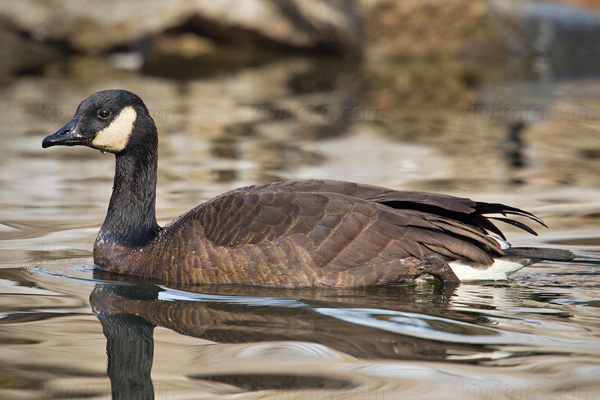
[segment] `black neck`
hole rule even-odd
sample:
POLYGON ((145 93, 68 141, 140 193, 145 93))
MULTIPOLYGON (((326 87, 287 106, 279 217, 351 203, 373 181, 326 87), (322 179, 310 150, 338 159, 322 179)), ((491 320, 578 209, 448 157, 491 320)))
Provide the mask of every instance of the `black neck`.
POLYGON ((123 246, 132 247, 137 247, 145 245, 161 230, 156 221, 155 210, 157 171, 157 138, 154 130, 154 138, 150 134, 149 140, 141 145, 135 145, 135 151, 128 151, 116 155, 116 167, 113 191, 107 214, 99 235, 104 241, 115 241, 123 246))

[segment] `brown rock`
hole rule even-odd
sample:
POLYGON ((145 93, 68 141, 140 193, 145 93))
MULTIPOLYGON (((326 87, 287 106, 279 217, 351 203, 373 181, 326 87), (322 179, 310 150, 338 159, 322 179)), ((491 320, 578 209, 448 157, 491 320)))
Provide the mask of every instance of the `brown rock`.
POLYGON ((488 4, 483 0, 456 0, 451 2, 436 0, 407 0, 403 1, 387 0, 362 0, 362 12, 364 19, 365 51, 367 60, 383 61, 413 58, 427 59, 463 56, 498 59, 504 55, 504 44, 491 28, 486 13, 488 4))
POLYGON ((55 0, 50 7, 46 0, 26 0, 17 2, 0 2, 0 20, 9 21, 18 30, 31 33, 43 39, 64 42, 76 50, 97 53, 132 44, 143 38, 151 37, 164 31, 181 27, 226 41, 265 41, 298 48, 326 48, 342 53, 356 53, 359 49, 358 41, 359 33, 355 1, 295 0, 286 1, 270 0, 247 0, 235 3, 209 0, 175 0, 166 2, 161 0, 129 1, 107 0, 95 0, 83 2, 76 0, 55 0))

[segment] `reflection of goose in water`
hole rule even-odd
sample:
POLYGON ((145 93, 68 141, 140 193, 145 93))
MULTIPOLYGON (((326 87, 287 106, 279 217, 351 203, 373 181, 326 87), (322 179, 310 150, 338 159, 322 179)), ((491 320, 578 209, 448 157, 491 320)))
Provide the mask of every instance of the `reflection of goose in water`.
MULTIPOLYGON (((265 297, 265 292, 256 296, 248 296, 249 292, 244 290, 245 296, 211 294, 210 288, 199 294, 168 289, 164 290, 156 286, 112 286, 98 285, 92 294, 90 300, 96 315, 115 314, 130 314, 138 316, 154 326, 161 326, 183 334, 223 343, 240 343, 289 340, 319 343, 343 353, 360 358, 444 359, 446 346, 442 345, 435 351, 436 345, 416 337, 409 340, 400 340, 397 334, 366 326, 343 322, 330 316, 328 311, 354 308, 373 309, 384 304, 393 305, 392 296, 381 301, 347 298, 358 294, 341 292, 328 293, 334 298, 339 297, 340 301, 327 299, 327 295, 315 297, 310 291, 283 293, 277 291, 277 297, 265 297), (422 351, 421 347, 427 347, 426 353, 422 351), (292 297, 279 297, 285 294, 292 297)), ((421 305, 406 306, 413 312, 427 310, 442 314, 446 305, 439 302, 449 297, 455 288, 447 287, 440 292, 426 295, 413 288, 402 292, 402 304, 415 300, 421 305), (433 297, 433 302, 427 303, 433 297)))
MULTIPOLYGON (((421 285, 396 288, 304 290, 281 290, 241 287, 198 287, 196 293, 146 284, 96 285, 90 297, 92 309, 101 322, 106 336, 109 361, 108 371, 114 390, 121 391, 121 398, 127 397, 124 391, 142 387, 152 391, 150 376, 153 353, 153 328, 159 326, 187 335, 221 343, 258 343, 246 349, 247 354, 265 345, 293 352, 302 352, 305 358, 310 351, 319 357, 382 359, 406 359, 440 361, 454 359, 459 355, 468 361, 468 354, 477 360, 496 357, 494 348, 485 348, 486 343, 515 340, 482 325, 487 319, 479 314, 453 310, 447 306, 456 289, 452 286, 421 285)), ((225 383, 249 390, 278 389, 341 389, 353 387, 357 382, 316 374, 312 376, 277 373, 255 374, 238 373, 233 375, 208 374, 190 369, 188 377, 225 383)), ((188 291, 194 287, 183 286, 188 291)))
POLYGON ((156 127, 140 97, 127 91, 113 90, 92 94, 80 104, 72 120, 54 134, 43 139, 43 148, 58 145, 83 145, 116 155, 116 170, 113 191, 106 218, 94 245, 94 263, 112 272, 156 278, 171 282, 198 283, 237 283, 289 287, 332 286, 337 287, 372 286, 411 282, 425 274, 430 274, 444 281, 506 279, 510 273, 540 260, 571 260, 572 254, 568 251, 533 248, 511 248, 492 220, 503 221, 535 234, 531 228, 508 216, 521 216, 543 225, 542 221, 529 212, 501 204, 479 202, 447 195, 419 192, 403 192, 374 186, 341 181, 309 180, 273 183, 236 189, 196 207, 164 227, 158 226, 155 215, 158 139, 156 127))

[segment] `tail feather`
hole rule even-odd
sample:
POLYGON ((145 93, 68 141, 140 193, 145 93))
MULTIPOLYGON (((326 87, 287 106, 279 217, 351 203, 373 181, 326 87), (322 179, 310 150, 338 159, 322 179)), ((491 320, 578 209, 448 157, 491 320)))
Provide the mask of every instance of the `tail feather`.
POLYGON ((526 247, 511 247, 504 250, 504 252, 506 257, 515 257, 551 261, 570 261, 574 259, 575 256, 570 250, 548 248, 526 247))

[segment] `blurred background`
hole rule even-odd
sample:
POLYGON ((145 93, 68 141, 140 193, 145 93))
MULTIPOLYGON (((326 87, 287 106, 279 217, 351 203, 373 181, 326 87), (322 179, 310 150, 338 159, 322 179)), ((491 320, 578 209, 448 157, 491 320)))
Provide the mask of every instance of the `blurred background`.
MULTIPOLYGON (((172 0, 121 1, 113 0, 0 0, 0 369, 0 398, 109 398, 111 389, 106 374, 106 339, 88 299, 96 293, 95 311, 113 307, 106 281, 93 276, 92 246, 108 206, 114 171, 114 157, 84 148, 41 148, 42 139, 66 124, 83 98, 99 90, 119 88, 135 92, 146 102, 160 132, 157 216, 162 224, 213 196, 239 186, 287 179, 326 178, 362 182, 398 189, 435 191, 517 206, 538 214, 549 226, 537 238, 504 226, 513 244, 553 246, 600 252, 600 0, 527 1, 495 0, 172 0)), ((441 292, 433 285, 381 289, 332 297, 328 293, 233 292, 222 298, 168 289, 146 310, 149 318, 162 318, 158 307, 184 304, 194 310, 205 304, 234 314, 212 315, 181 328, 167 311, 163 329, 157 329, 153 375, 157 398, 212 398, 274 388, 272 374, 261 387, 243 381, 260 368, 326 377, 313 386, 297 383, 298 393, 270 391, 271 398, 307 398, 307 387, 324 389, 312 398, 345 398, 358 387, 360 399, 391 398, 398 393, 411 393, 420 398, 513 398, 596 398, 598 394, 598 256, 594 261, 543 265, 523 270, 509 284, 467 285, 441 292), (298 309, 262 295, 312 299, 298 309), (229 386, 217 380, 198 382, 216 371, 234 373, 229 386), (268 341, 246 345, 222 344, 214 332, 232 332, 226 340, 268 341), (380 314, 351 316, 359 307, 382 307, 380 314), (205 340, 179 335, 195 329, 209 338, 205 340), (335 300, 331 310, 322 318, 323 303, 335 300), (391 365, 385 358, 405 359, 391 365)), ((134 300, 128 311, 135 316, 145 316, 134 300)))

